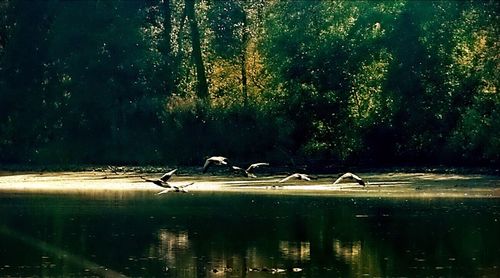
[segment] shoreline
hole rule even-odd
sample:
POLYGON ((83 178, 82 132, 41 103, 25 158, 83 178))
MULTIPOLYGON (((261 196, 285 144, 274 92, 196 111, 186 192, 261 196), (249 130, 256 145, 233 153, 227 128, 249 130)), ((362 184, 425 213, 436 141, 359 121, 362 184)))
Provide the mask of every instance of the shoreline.
MULTIPOLYGON (((332 180, 336 175, 317 175, 315 180, 309 181, 293 181, 281 184, 276 183, 282 176, 276 175, 260 177, 256 179, 245 178, 234 176, 180 175, 172 177, 169 183, 173 185, 181 185, 194 182, 188 189, 189 193, 204 192, 223 192, 269 194, 362 197, 371 197, 390 198, 394 197, 417 198, 500 198, 500 177, 491 175, 473 174, 401 173, 397 172, 385 173, 371 173, 357 173, 368 180, 368 185, 364 187, 354 183, 345 183, 337 185, 332 185, 332 180)), ((161 173, 94 171, 64 172, 12 172, 0 171, 0 194, 11 193, 20 194, 24 193, 93 194, 140 193, 155 194, 164 189, 152 183, 143 181, 140 176, 151 178, 158 177, 161 173)))
MULTIPOLYGON (((431 166, 411 165, 381 166, 382 167, 369 166, 327 165, 320 167, 308 166, 308 164, 299 164, 295 166, 283 166, 273 165, 271 168, 261 169, 261 173, 270 175, 274 174, 285 173, 300 171, 306 171, 312 174, 322 174, 348 172, 398 173, 431 173, 435 174, 490 175, 500 177, 500 169, 495 167, 477 166, 473 167, 463 166, 429 165, 431 166)), ((203 166, 164 165, 166 166, 150 165, 139 166, 137 165, 111 165, 89 164, 76 164, 30 165, 5 164, 0 166, 0 176, 4 173, 29 173, 27 172, 40 173, 73 172, 110 172, 115 171, 121 173, 158 173, 167 171, 176 168, 181 169, 183 173, 190 175, 200 175, 203 166)), ((228 172, 227 169, 214 169, 215 173, 223 174, 228 172)))

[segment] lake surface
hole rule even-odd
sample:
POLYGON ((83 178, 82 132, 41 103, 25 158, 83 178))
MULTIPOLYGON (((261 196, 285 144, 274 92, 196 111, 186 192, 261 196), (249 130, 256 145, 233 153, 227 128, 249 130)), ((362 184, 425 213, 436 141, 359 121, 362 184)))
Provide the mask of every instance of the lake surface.
POLYGON ((500 199, 452 198, 419 199, 318 196, 230 192, 201 192, 157 194, 150 192, 121 192, 87 194, 50 194, 0 193, 0 276, 33 277, 117 277, 121 276, 140 277, 274 277, 278 275, 290 277, 358 277, 362 276, 489 277, 500 277, 500 199))

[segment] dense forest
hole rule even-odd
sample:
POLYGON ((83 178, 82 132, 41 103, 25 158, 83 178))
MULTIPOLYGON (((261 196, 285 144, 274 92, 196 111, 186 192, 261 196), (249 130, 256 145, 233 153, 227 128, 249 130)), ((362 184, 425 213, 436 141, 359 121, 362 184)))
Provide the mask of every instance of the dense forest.
POLYGON ((500 17, 498 1, 269 1, 265 0, 41 1, 0 0, 0 164, 125 164, 132 165, 157 164, 199 165, 207 155, 223 155, 239 161, 264 160, 283 165, 302 163, 314 165, 413 165, 490 166, 500 165, 500 17))

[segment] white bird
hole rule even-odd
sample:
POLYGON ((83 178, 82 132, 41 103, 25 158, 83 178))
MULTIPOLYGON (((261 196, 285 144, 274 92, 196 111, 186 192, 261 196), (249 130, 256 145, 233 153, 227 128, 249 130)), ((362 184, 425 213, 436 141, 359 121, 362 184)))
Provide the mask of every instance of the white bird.
POLYGON ((159 179, 155 179, 155 180, 145 178, 141 176, 141 180, 142 179, 148 182, 151 182, 157 185, 164 187, 166 187, 165 185, 169 186, 167 182, 177 170, 178 169, 174 169, 170 171, 161 176, 159 179))
POLYGON ((363 186, 366 186, 366 184, 364 180, 358 176, 352 173, 348 172, 344 174, 337 179, 335 181, 333 184, 337 184, 341 182, 342 180, 347 179, 353 180, 357 182, 359 184, 363 186))
POLYGON ((203 167, 203 173, 206 173, 207 169, 212 165, 227 165, 227 159, 226 157, 218 156, 213 156, 206 159, 206 160, 203 167))
POLYGON ((158 195, 170 192, 170 191, 177 192, 186 193, 188 192, 186 188, 191 185, 195 183, 193 182, 190 183, 182 185, 174 185, 166 184, 168 185, 163 187, 168 187, 165 189, 160 192, 156 194, 158 195))
POLYGON ((257 177, 253 172, 255 169, 261 166, 269 166, 269 163, 265 163, 259 162, 261 163, 256 163, 252 164, 246 169, 236 166, 232 166, 232 169, 238 171, 242 172, 246 177, 256 178, 257 177))
POLYGON ((302 180, 310 181, 311 179, 308 175, 300 173, 295 173, 285 178, 277 182, 281 183, 285 182, 291 179, 295 179, 302 180))

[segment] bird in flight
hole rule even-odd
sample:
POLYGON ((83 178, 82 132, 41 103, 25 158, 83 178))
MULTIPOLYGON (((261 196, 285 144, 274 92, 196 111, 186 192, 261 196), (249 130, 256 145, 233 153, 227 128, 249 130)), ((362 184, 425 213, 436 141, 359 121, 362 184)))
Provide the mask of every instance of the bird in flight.
POLYGON ((337 184, 344 180, 344 179, 353 180, 359 184, 363 186, 366 186, 366 182, 361 178, 353 173, 347 172, 335 180, 333 184, 337 184))
POLYGON ((293 174, 288 176, 277 182, 281 183, 285 182, 291 179, 295 179, 309 181, 311 180, 311 177, 306 174, 299 173, 295 173, 293 174))
POLYGON ((203 173, 206 173, 208 169, 211 165, 227 165, 227 159, 226 157, 218 156, 213 156, 206 159, 203 168, 203 173))
POLYGON ((257 176, 253 173, 256 168, 263 166, 269 166, 269 163, 265 163, 259 162, 260 163, 255 163, 250 165, 247 169, 244 169, 240 167, 236 166, 232 166, 232 169, 243 173, 243 175, 247 177, 256 178, 257 176))
POLYGON ((174 169, 170 171, 161 176, 160 178, 152 180, 153 179, 148 179, 141 176, 141 179, 145 180, 145 181, 154 183, 155 184, 164 187, 169 184, 166 182, 174 175, 177 170, 178 169, 174 169))
POLYGON ((165 188, 165 189, 158 193, 157 192, 158 195, 166 193, 170 191, 177 192, 187 193, 188 192, 186 188, 191 185, 195 183, 194 182, 188 183, 190 184, 178 185, 173 185, 168 183, 168 180, 176 173, 177 169, 175 169, 166 173, 159 178, 157 179, 148 179, 141 176, 142 179, 148 182, 151 182, 161 187, 165 188))

